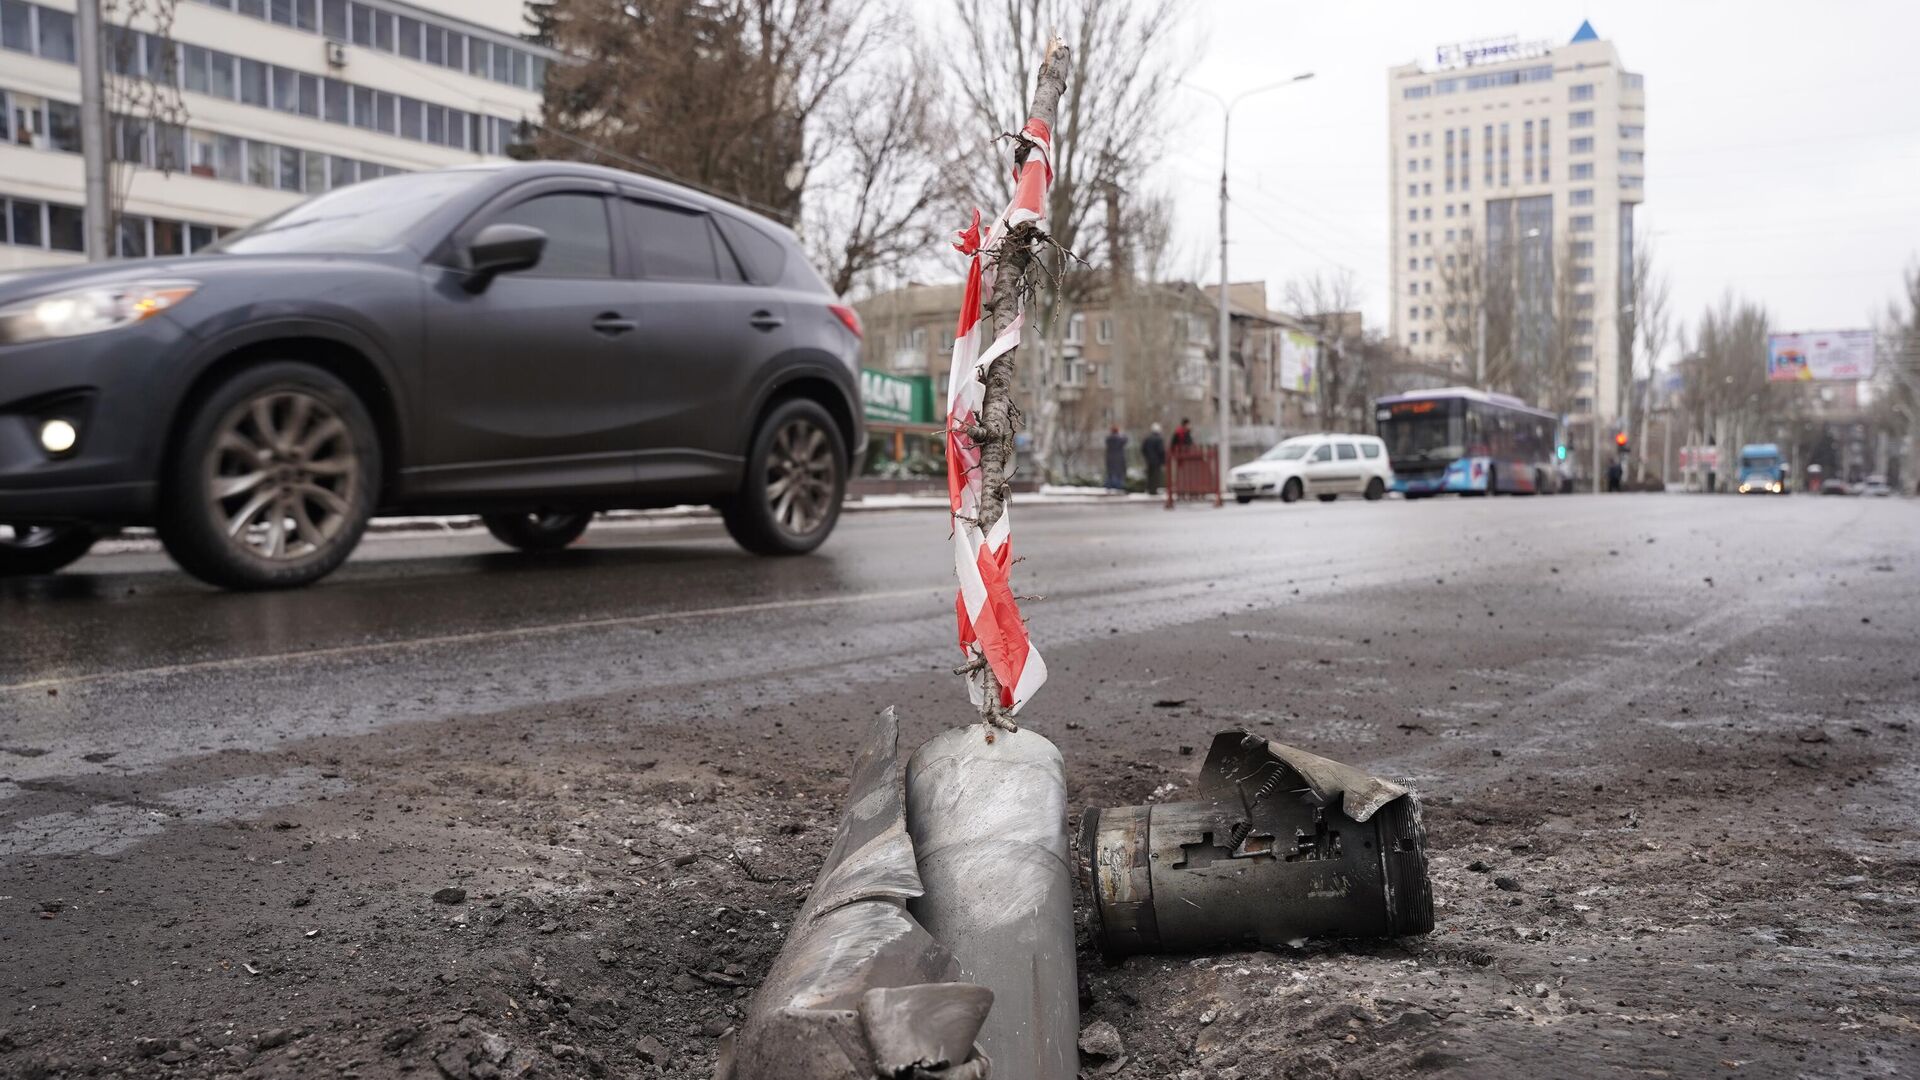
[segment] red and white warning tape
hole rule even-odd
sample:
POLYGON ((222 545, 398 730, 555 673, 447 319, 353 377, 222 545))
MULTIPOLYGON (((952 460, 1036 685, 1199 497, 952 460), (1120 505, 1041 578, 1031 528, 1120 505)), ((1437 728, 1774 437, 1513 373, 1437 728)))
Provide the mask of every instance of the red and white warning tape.
MULTIPOLYGON (((1047 193, 1053 179, 1050 157, 1050 130, 1044 122, 1030 118, 1022 133, 1034 148, 1015 172, 1015 197, 990 228, 983 231, 978 210, 974 212, 971 227, 959 233, 954 247, 971 259, 952 355, 948 397, 947 461, 956 571, 960 584, 957 602, 960 646, 969 659, 984 658, 999 684, 1000 705, 1014 715, 1046 680, 1046 667, 1029 637, 1008 581, 1011 559, 1010 516, 1005 509, 985 534, 977 523, 982 492, 981 451, 965 433, 980 421, 988 365, 1019 345, 1025 314, 1021 311, 983 353, 980 348, 982 299, 994 288, 995 268, 982 254, 1011 227, 1029 221, 1044 224, 1047 193)), ((985 673, 977 671, 968 676, 969 693, 976 707, 982 704, 986 689, 985 673)))

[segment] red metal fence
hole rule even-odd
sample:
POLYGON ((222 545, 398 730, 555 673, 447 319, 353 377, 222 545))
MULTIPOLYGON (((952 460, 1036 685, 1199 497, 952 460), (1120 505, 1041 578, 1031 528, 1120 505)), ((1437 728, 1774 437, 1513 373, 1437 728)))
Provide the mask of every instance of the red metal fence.
POLYGON ((1223 504, 1216 450, 1211 447, 1183 447, 1172 451, 1168 459, 1168 476, 1166 508, 1173 509, 1177 500, 1211 499, 1216 507, 1223 504))

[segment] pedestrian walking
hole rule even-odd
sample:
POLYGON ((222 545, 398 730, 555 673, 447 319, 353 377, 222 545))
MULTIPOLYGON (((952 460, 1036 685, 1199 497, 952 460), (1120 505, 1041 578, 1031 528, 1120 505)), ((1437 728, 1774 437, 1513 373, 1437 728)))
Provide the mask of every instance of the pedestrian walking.
POLYGON ((1607 490, 1612 493, 1621 492, 1624 472, 1623 464, 1616 460, 1608 466, 1606 481, 1607 490))
POLYGON ((1194 444, 1189 419, 1184 416, 1172 435, 1170 446, 1171 450, 1191 450, 1194 444))
POLYGON ((1148 493, 1156 495, 1160 493, 1164 479, 1164 468, 1167 451, 1160 424, 1155 422, 1151 424, 1149 433, 1142 441, 1141 452, 1146 468, 1146 485, 1148 493))
POLYGON ((1126 486, 1126 447, 1129 440, 1116 425, 1112 427, 1106 441, 1106 486, 1109 490, 1124 493, 1126 486))

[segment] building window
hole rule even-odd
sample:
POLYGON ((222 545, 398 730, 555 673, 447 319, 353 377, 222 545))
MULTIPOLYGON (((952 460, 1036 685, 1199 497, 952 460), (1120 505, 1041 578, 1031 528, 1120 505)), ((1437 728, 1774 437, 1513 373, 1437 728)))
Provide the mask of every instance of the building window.
POLYGON ((1411 182, 1408 186, 1408 197, 1417 197, 1418 193, 1418 185, 1411 182))
POLYGON ((1577 259, 1593 257, 1593 242, 1589 240, 1581 241, 1573 241, 1570 246, 1571 255, 1577 259))
POLYGON ((1620 187, 1624 190, 1637 190, 1643 188, 1644 182, 1643 177, 1633 176, 1623 176, 1620 177, 1620 187))
POLYGON ((1575 102, 1593 101, 1595 87, 1593 83, 1571 85, 1569 89, 1569 102, 1575 102))
POLYGON ((1569 139, 1569 153, 1574 154, 1591 153, 1594 149, 1594 139, 1590 136, 1582 136, 1569 139))
POLYGON ((1455 230, 1451 229, 1447 229, 1444 234, 1445 242, 1450 244, 1455 241, 1455 230))
POLYGON ((1084 342, 1085 315, 1081 314, 1074 314, 1069 318, 1065 342, 1073 344, 1079 344, 1084 342))
POLYGON ((1594 122, 1594 113, 1590 110, 1580 110, 1569 113, 1569 125, 1576 128, 1591 127, 1594 122))
POLYGON ((1619 137, 1623 140, 1638 140, 1644 137, 1644 127, 1640 125, 1621 125, 1619 129, 1619 137))
POLYGON ((1418 233, 1410 233, 1408 242, 1410 246, 1418 246, 1418 233))
POLYGON ((1591 312, 1594 307, 1594 297, 1592 293, 1576 293, 1573 298, 1573 310, 1580 312, 1591 312))
POLYGON ((1569 205, 1576 206, 1593 206, 1593 189, 1575 189, 1569 193, 1569 205))
POLYGON ((1577 266, 1573 268, 1573 281, 1578 284, 1594 282, 1594 272, 1592 266, 1577 266))
POLYGON ((1619 162, 1624 165, 1640 165, 1644 163, 1644 152, 1633 150, 1621 150, 1619 154, 1619 162))
POLYGON ((1403 88, 1403 100, 1410 100, 1426 98, 1431 93, 1431 85, 1422 85, 1403 88))
POLYGON ((1415 296, 1419 295, 1419 288, 1417 282, 1409 282, 1409 295, 1415 296))
POLYGON ((1594 227, 1594 219, 1592 215, 1575 215, 1569 218, 1569 229, 1574 232, 1591 232, 1594 227))
POLYGON ((1571 165, 1569 171, 1569 179, 1577 181, 1592 179, 1594 174, 1594 165, 1588 161, 1571 165))

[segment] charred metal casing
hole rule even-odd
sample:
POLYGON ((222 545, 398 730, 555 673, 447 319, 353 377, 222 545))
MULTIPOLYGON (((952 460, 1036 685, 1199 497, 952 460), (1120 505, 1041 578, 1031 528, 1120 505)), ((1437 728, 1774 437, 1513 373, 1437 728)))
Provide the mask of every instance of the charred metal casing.
POLYGON ((1095 896, 1101 948, 1110 956, 1163 951, 1193 951, 1240 944, 1274 945, 1316 937, 1386 937, 1430 932, 1434 920, 1418 800, 1404 788, 1351 767, 1232 729, 1216 736, 1195 787, 1194 801, 1087 811, 1080 834, 1095 896))
POLYGON ((855 767, 849 801, 822 869, 766 979, 757 990, 739 1034, 722 1049, 719 1080, 988 1080, 993 1072, 974 1041, 994 1001, 991 991, 962 981, 954 956, 907 912, 906 904, 923 893, 912 842, 907 835, 897 764, 897 722, 890 708, 877 722, 855 767))
POLYGON ((1064 762, 1056 746, 1031 730, 1007 732, 976 725, 947 731, 927 741, 911 758, 906 771, 908 823, 926 892, 908 905, 925 929, 954 952, 964 978, 993 991, 994 1007, 979 1032, 980 1049, 992 1061, 995 1075, 1016 1080, 1073 1080, 1078 1074, 1079 1019, 1071 861, 1064 762))

